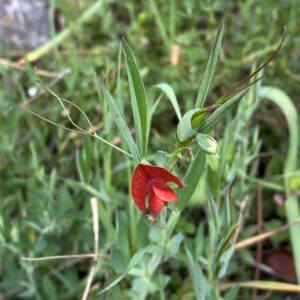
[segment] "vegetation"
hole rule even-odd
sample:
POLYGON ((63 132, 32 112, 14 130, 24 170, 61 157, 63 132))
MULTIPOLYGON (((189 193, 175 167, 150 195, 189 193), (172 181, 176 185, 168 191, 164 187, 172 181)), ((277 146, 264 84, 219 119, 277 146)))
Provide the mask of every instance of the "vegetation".
POLYGON ((4 48, 0 61, 1 84, 0 88, 1 124, 0 139, 0 299, 197 299, 296 299, 300 290, 300 262, 299 163, 299 114, 299 28, 300 12, 296 1, 189 1, 162 0, 105 2, 101 1, 68 1, 49 1, 49 12, 57 11, 65 20, 65 27, 57 29, 55 17, 51 19, 51 38, 48 43, 30 53, 16 53, 4 48), (139 164, 151 164, 158 174, 147 174, 147 179, 159 178, 160 189, 167 189, 174 202, 164 198, 165 207, 155 210, 136 206, 139 197, 132 198, 131 189, 139 186, 131 180, 139 164), (164 176, 176 184, 167 185, 164 176))

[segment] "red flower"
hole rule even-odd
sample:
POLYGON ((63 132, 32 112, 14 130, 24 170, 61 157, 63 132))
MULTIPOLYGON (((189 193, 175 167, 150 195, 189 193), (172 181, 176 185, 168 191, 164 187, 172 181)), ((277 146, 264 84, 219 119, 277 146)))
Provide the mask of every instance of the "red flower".
POLYGON ((146 212, 146 198, 148 195, 148 206, 153 216, 158 215, 162 208, 170 202, 176 201, 178 197, 174 191, 167 185, 167 182, 172 182, 176 184, 179 188, 183 188, 183 184, 180 179, 172 174, 167 170, 161 167, 149 165, 142 164, 138 164, 134 172, 132 180, 132 196, 137 206, 142 212, 146 212))

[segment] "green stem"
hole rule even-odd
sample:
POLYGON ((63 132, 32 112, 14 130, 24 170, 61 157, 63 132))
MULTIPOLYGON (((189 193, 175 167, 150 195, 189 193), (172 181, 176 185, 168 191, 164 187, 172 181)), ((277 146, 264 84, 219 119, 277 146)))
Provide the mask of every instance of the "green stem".
POLYGON ((134 253, 136 251, 137 247, 137 219, 135 211, 135 206, 134 202, 131 198, 131 181, 132 175, 130 163, 129 159, 126 161, 128 162, 127 169, 128 186, 129 194, 128 192, 129 197, 128 202, 129 200, 129 213, 130 227, 130 231, 131 243, 132 253, 134 253))
MULTIPOLYGON (((276 88, 270 87, 262 87, 260 91, 260 97, 266 98, 270 100, 280 107, 284 114, 288 125, 289 133, 288 150, 285 162, 284 173, 287 174, 291 173, 297 170, 297 166, 298 144, 299 143, 298 136, 298 120, 296 108, 291 100, 285 93, 280 90, 276 88)), ((300 217, 300 213, 299 204, 297 197, 291 195, 291 189, 287 176, 285 180, 285 185, 286 201, 285 206, 287 217, 289 222, 293 222, 300 217)), ((290 227, 290 235, 298 282, 300 285, 300 253, 299 249, 300 241, 300 223, 290 227)))

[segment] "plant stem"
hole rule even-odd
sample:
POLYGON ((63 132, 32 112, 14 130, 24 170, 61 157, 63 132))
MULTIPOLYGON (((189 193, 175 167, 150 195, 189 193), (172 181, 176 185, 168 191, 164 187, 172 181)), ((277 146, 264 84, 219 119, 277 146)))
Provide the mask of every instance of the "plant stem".
MULTIPOLYGON (((286 175, 297 170, 297 166, 298 144, 299 143, 298 136, 298 121, 296 108, 291 100, 285 93, 280 90, 276 88, 270 87, 262 87, 260 91, 260 97, 263 97, 269 99, 280 107, 284 114, 288 125, 289 132, 288 151, 286 157, 284 171, 286 175)), ((300 212, 299 205, 297 197, 291 195, 291 188, 287 177, 285 180, 285 185, 286 201, 285 206, 287 217, 289 222, 293 222, 300 217, 300 212)), ((298 283, 300 283, 300 253, 299 249, 300 241, 300 223, 290 227, 290 235, 293 253, 295 264, 298 283)))

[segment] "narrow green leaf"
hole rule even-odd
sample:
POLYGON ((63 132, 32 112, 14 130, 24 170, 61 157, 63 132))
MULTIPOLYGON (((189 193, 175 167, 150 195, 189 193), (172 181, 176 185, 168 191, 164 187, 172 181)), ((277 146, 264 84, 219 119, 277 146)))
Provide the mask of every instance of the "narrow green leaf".
POLYGON ((42 282, 44 292, 47 299, 57 299, 58 297, 57 290, 56 292, 56 287, 52 280, 48 277, 50 276, 44 276, 42 282))
POLYGON ((239 287, 240 288, 238 284, 234 285, 225 295, 224 300, 235 300, 237 297, 239 291, 239 287))
POLYGON ((219 219, 217 206, 215 202, 211 193, 211 192, 207 186, 207 193, 209 208, 210 212, 212 216, 212 218, 216 232, 219 233, 219 219))
POLYGON ((246 180, 253 183, 258 184, 264 188, 270 190, 281 192, 284 192, 285 190, 283 184, 265 180, 256 178, 251 176, 249 176, 244 173, 240 170, 238 172, 241 177, 246 180))
POLYGON ((76 161, 77 171, 78 171, 81 182, 87 183, 88 181, 88 170, 86 169, 86 165, 84 160, 83 153, 80 151, 76 151, 76 161))
POLYGON ((108 103, 110 111, 117 126, 119 130, 119 132, 124 143, 128 145, 128 148, 132 156, 136 163, 139 163, 141 159, 138 150, 127 125, 124 118, 121 113, 118 107, 113 98, 109 92, 106 88, 101 79, 100 82, 100 86, 103 92, 105 98, 108 103))
POLYGON ((136 252, 130 261, 126 269, 126 273, 123 274, 117 278, 110 284, 105 288, 101 290, 98 294, 101 294, 109 290, 116 285, 129 273, 132 268, 134 268, 146 252, 147 252, 152 249, 152 246, 149 246, 136 252))
POLYGON ((192 137, 196 134, 196 132, 192 127, 191 121, 193 116, 198 109, 192 109, 187 112, 184 115, 180 121, 177 127, 177 139, 181 142, 182 142, 192 137))
POLYGON ((195 108, 202 108, 206 99, 208 92, 214 73, 219 54, 221 47, 222 40, 224 28, 224 22, 223 22, 218 31, 216 39, 213 48, 212 48, 208 62, 199 88, 198 94, 195 105, 195 108))
POLYGON ((148 120, 147 103, 145 91, 143 82, 137 67, 135 60, 127 42, 123 38, 123 47, 126 61, 127 73, 133 113, 136 132, 137 142, 140 153, 143 159, 146 155, 148 127, 148 120))
POLYGON ((199 128, 200 126, 207 117, 209 115, 213 112, 218 109, 220 105, 214 105, 212 106, 208 106, 204 108, 198 109, 197 110, 192 117, 191 123, 192 121, 192 127, 195 128, 199 128))
MULTIPOLYGON (((178 192, 178 197, 177 206, 179 211, 181 212, 191 198, 195 190, 204 171, 205 161, 205 155, 203 151, 198 151, 192 163, 189 167, 184 178, 185 185, 183 189, 178 192)), ((167 226, 167 237, 171 237, 173 231, 180 216, 180 212, 172 214, 168 221, 167 226)))
POLYGON ((109 290, 119 283, 127 274, 128 273, 124 273, 124 274, 118 277, 110 284, 105 288, 101 290, 98 294, 101 294, 108 291, 109 290))
POLYGON ((172 87, 169 84, 165 83, 161 83, 154 86, 154 87, 159 89, 162 90, 170 101, 176 113, 177 117, 179 121, 181 120, 182 116, 178 102, 178 101, 172 87))
POLYGON ((178 206, 181 211, 184 207, 185 207, 192 196, 195 190, 204 171, 205 163, 205 156, 203 152, 199 151, 196 155, 192 163, 189 167, 187 171, 186 175, 184 179, 185 184, 184 188, 179 191, 178 196, 179 200, 178 201, 178 206))
POLYGON ((149 3, 149 8, 153 15, 155 19, 157 27, 160 30, 158 31, 161 37, 165 47, 168 52, 170 50, 171 42, 168 36, 167 32, 166 27, 163 21, 155 0, 150 0, 149 3))
POLYGON ((115 248, 112 250, 111 259, 111 264, 112 264, 114 268, 117 273, 124 273, 126 270, 125 260, 123 254, 121 250, 117 248, 115 248))
POLYGON ((179 251, 180 245, 182 242, 184 238, 184 235, 182 233, 178 233, 172 237, 168 242, 167 245, 167 249, 170 254, 170 255, 175 256, 179 251))
POLYGON ((230 202, 228 189, 226 185, 225 187, 225 192, 224 190, 225 196, 225 202, 224 207, 225 205, 225 213, 224 211, 225 217, 225 225, 226 231, 228 231, 231 225, 231 206, 230 202))
POLYGON ((66 179, 64 182, 73 188, 81 188, 85 190, 91 194, 92 195, 103 201, 107 202, 111 201, 111 199, 103 189, 97 189, 88 184, 83 182, 79 182, 71 179, 66 179))
POLYGON ((128 221, 127 215, 123 212, 119 211, 116 214, 116 225, 117 223, 116 230, 116 244, 117 246, 121 251, 125 260, 126 265, 130 260, 131 256, 130 255, 130 243, 129 232, 127 227, 128 221))
POLYGON ((231 108, 242 99, 243 95, 244 96, 248 90, 248 87, 247 89, 230 98, 224 103, 215 111, 209 116, 207 118, 200 127, 199 130, 203 130, 212 126, 223 116, 225 112, 231 108))
POLYGON ((55 168, 53 168, 51 172, 49 183, 49 196, 52 197, 53 197, 54 191, 55 191, 55 187, 57 180, 57 172, 55 168))
POLYGON ((116 236, 116 232, 115 228, 112 223, 111 216, 109 209, 106 208, 106 205, 102 204, 101 208, 99 211, 99 218, 101 225, 104 230, 106 234, 106 243, 109 244, 115 242, 116 236))
POLYGON ((190 273, 194 288, 197 300, 205 300, 206 292, 206 286, 205 281, 206 281, 202 271, 198 263, 194 261, 193 257, 190 251, 186 245, 185 243, 185 251, 188 263, 188 268, 190 273))
POLYGON ((218 278, 223 278, 226 274, 228 268, 229 262, 231 258, 233 255, 234 251, 234 247, 232 246, 226 250, 220 258, 220 267, 219 271, 217 275, 218 278))

